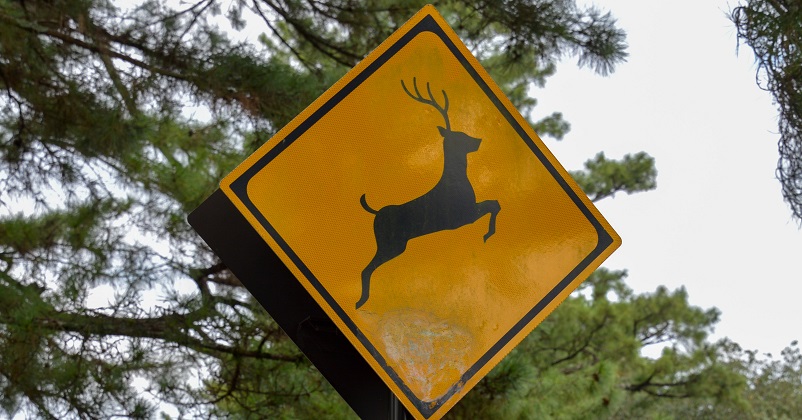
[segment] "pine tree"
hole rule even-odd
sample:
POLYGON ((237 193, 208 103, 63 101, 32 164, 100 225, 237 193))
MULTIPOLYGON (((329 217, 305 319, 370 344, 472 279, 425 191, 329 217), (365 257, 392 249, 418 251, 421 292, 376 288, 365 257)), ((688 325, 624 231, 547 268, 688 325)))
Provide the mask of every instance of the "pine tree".
POLYGON ((779 109, 779 136, 778 147, 780 156, 777 169, 777 175, 781 183, 784 198, 791 208, 793 214, 798 221, 802 221, 802 4, 795 0, 748 0, 732 10, 731 19, 737 29, 739 41, 746 43, 754 52, 757 65, 757 80, 760 87, 770 92, 779 109))

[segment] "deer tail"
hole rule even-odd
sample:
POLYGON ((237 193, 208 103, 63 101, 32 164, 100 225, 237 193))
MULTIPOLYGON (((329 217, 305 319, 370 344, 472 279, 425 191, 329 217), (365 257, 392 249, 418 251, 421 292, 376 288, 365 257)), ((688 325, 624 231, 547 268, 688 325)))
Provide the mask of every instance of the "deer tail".
POLYGON ((375 214, 379 213, 378 212, 370 207, 367 203, 366 200, 366 196, 364 193, 360 198, 360 202, 363 208, 370 213, 375 214))

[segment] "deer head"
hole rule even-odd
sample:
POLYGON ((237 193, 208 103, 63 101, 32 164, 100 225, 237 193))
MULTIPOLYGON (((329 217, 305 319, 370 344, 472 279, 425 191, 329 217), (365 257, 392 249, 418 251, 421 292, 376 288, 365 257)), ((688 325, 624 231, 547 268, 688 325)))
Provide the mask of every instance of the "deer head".
POLYGON ((461 150, 467 153, 478 150, 481 139, 473 137, 461 132, 451 130, 448 115, 449 100, 445 90, 441 90, 444 98, 444 104, 442 107, 434 97, 429 82, 425 83, 429 99, 424 98, 417 87, 416 78, 413 76, 413 84, 414 96, 406 86, 403 80, 401 82, 402 87, 408 96, 417 101, 431 106, 438 110, 443 117, 445 122, 445 127, 438 127, 440 134, 443 136, 446 148, 452 148, 461 150))

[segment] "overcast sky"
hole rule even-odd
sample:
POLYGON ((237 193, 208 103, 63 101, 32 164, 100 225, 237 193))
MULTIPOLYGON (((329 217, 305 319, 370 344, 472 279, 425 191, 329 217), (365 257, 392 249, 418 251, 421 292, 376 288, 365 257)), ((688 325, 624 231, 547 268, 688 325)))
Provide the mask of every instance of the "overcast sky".
POLYGON ((658 285, 688 289, 690 303, 706 308, 715 306, 723 312, 714 337, 728 336, 746 348, 777 354, 793 340, 802 338, 800 323, 802 233, 790 216, 774 174, 777 160, 777 113, 769 94, 756 87, 753 54, 747 45, 736 55, 736 32, 726 15, 737 3, 713 0, 684 0, 662 3, 621 0, 600 0, 593 3, 612 12, 628 36, 630 58, 607 78, 576 68, 575 61, 565 60, 544 88, 533 92, 540 102, 535 114, 561 111, 573 128, 562 142, 545 139, 550 149, 568 169, 581 169, 582 163, 600 150, 617 160, 627 153, 646 151, 656 159, 658 189, 630 196, 620 194, 596 204, 623 239, 623 245, 604 265, 609 268, 629 270, 628 284, 638 292, 653 291, 658 285))

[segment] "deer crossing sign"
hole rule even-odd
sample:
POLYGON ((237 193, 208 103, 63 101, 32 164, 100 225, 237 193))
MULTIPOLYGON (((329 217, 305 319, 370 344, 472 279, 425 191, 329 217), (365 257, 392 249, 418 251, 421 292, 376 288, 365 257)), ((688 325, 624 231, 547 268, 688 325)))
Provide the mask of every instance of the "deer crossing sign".
POLYGON ((220 188, 416 419, 441 417, 619 246, 621 240, 433 7, 428 5, 223 180, 220 188))

